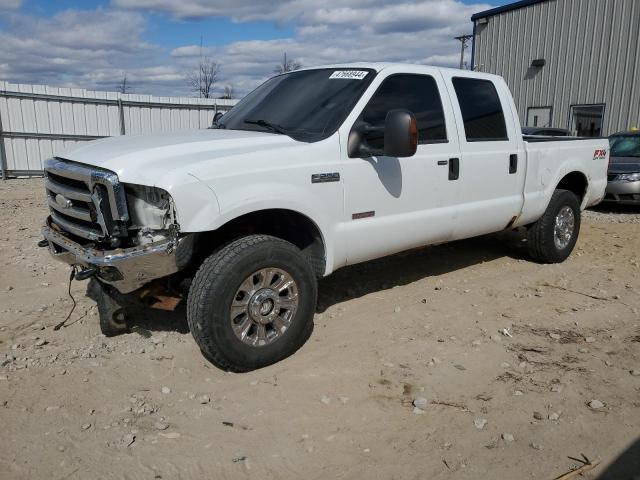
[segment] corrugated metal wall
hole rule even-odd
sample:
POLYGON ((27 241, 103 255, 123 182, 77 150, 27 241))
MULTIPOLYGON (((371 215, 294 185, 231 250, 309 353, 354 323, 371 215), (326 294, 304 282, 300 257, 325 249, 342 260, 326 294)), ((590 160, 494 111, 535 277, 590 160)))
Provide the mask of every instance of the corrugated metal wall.
POLYGON ((8 176, 41 174, 43 160, 77 143, 107 136, 164 132, 188 129, 201 129, 209 126, 216 111, 226 111, 235 104, 237 100, 208 99, 177 97, 155 97, 147 95, 124 94, 35 85, 13 84, 0 81, 0 156, 3 178, 8 176))
POLYGON ((606 135, 635 126, 640 127, 640 0, 548 0, 543 2, 488 17, 486 25, 476 20, 474 63, 477 70, 503 76, 512 90, 522 123, 526 123, 527 108, 552 106, 552 127, 570 128, 570 115, 571 105, 605 104, 603 134, 606 135), (530 67, 533 59, 546 59, 546 65, 541 68, 530 67))

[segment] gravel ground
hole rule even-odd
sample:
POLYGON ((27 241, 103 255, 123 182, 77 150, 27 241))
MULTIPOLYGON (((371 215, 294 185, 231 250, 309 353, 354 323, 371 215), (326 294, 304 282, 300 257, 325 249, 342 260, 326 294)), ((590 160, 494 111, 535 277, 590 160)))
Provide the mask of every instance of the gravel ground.
POLYGON ((319 283, 319 308, 311 338, 295 355, 271 367, 244 374, 230 374, 213 367, 202 356, 187 330, 184 306, 171 313, 149 310, 136 312, 133 333, 109 339, 99 333, 95 303, 85 296, 86 283, 73 282, 71 291, 78 304, 65 329, 53 330, 72 308, 67 293, 69 270, 35 245, 46 214, 41 179, 0 182, 0 425, 0 479, 83 479, 92 478, 160 479, 245 478, 276 479, 416 479, 553 479, 580 465, 580 454, 602 463, 580 478, 611 480, 635 480, 640 469, 640 233, 637 210, 610 208, 586 212, 575 253, 560 265, 538 265, 528 260, 521 236, 512 232, 417 250, 340 270, 319 283))
POLYGON ((604 203, 583 212, 583 217, 589 221, 596 223, 640 223, 640 205, 619 205, 611 203, 604 203))

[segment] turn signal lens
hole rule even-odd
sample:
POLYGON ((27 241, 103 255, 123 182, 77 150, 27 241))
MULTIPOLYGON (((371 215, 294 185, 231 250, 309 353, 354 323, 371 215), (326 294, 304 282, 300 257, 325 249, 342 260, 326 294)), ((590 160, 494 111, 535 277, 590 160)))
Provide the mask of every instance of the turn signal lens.
POLYGON ((412 118, 409 129, 410 141, 411 148, 415 151, 417 149, 418 139, 418 134, 417 123, 414 116, 412 118))

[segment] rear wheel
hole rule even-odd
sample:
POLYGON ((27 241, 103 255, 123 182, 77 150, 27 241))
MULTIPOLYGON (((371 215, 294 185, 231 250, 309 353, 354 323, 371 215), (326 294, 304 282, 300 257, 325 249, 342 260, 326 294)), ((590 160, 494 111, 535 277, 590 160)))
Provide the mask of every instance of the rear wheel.
POLYGON ((558 263, 564 261, 571 253, 576 244, 579 233, 581 221, 581 215, 579 201, 575 194, 569 191, 558 189, 554 193, 544 214, 538 221, 531 225, 528 231, 528 247, 530 255, 536 260, 543 263, 558 263))
POLYGON ((188 299, 187 316, 191 332, 205 356, 222 368, 235 371, 248 371, 274 363, 290 355, 298 349, 308 337, 312 329, 317 293, 316 279, 311 267, 298 248, 286 241, 266 235, 252 235, 235 240, 207 258, 198 271, 190 288, 188 299))

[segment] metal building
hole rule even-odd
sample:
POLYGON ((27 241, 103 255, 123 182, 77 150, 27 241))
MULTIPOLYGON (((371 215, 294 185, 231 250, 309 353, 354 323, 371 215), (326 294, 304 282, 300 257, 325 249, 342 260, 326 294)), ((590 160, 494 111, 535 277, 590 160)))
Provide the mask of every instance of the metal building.
POLYGON ((582 136, 605 136, 618 131, 640 126, 640 0, 524 0, 478 13, 472 16, 474 39, 471 62, 474 69, 503 76, 513 92, 518 112, 524 125, 533 126, 567 128, 574 134, 582 136))

